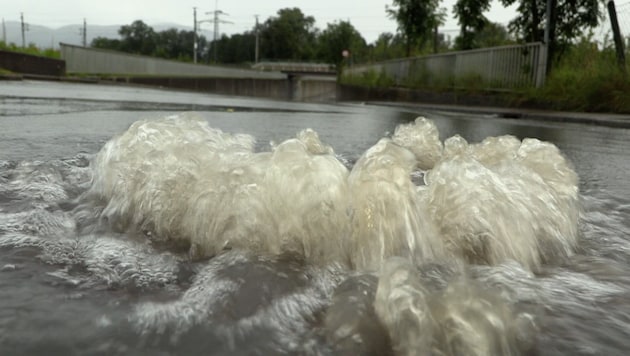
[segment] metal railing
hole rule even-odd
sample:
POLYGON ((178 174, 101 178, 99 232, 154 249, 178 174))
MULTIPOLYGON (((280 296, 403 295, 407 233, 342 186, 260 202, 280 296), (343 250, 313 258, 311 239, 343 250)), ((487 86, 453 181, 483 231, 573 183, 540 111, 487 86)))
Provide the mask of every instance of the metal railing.
POLYGON ((406 86, 437 86, 460 87, 473 82, 477 86, 482 86, 487 89, 512 89, 522 87, 539 87, 544 84, 546 69, 546 46, 542 43, 529 43, 521 45, 514 45, 453 52, 441 54, 392 60, 365 65, 355 66, 345 70, 344 74, 354 76, 373 71, 379 74, 383 74, 392 79, 397 85, 406 86))

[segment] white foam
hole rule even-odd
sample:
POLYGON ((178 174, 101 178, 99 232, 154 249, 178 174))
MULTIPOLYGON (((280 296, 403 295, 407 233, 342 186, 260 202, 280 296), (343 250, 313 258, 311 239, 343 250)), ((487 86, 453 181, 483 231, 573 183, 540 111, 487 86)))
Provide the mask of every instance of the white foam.
POLYGON ((351 202, 353 211, 352 220, 351 258, 354 266, 358 268, 379 269, 383 260, 393 256, 403 256, 416 262, 430 260, 443 255, 443 244, 417 194, 415 185, 411 181, 410 175, 416 164, 416 159, 410 151, 385 138, 364 153, 354 166, 348 180, 351 192, 351 202))
MULTIPOLYGON (((109 141, 94 159, 89 170, 74 164, 49 169, 40 163, 4 164, 13 174, 1 178, 0 192, 27 202, 25 211, 0 213, 0 247, 39 248, 41 261, 66 266, 50 274, 75 285, 82 284, 147 288, 176 285, 179 266, 185 256, 156 250, 146 236, 189 244, 192 257, 214 257, 196 275, 190 288, 170 302, 149 302, 138 305, 129 319, 139 333, 183 333, 197 325, 219 320, 214 332, 236 340, 267 327, 287 350, 299 351, 317 315, 324 311, 348 267, 376 272, 379 276, 373 308, 389 334, 397 354, 476 355, 498 354, 507 355, 522 349, 517 336, 535 326, 530 315, 514 313, 509 303, 565 300, 578 308, 599 298, 613 299, 624 289, 575 273, 561 271, 556 278, 536 279, 531 272, 543 263, 572 255, 577 242, 578 206, 577 176, 555 145, 532 139, 519 140, 511 136, 488 138, 475 145, 456 135, 441 144, 435 124, 423 118, 397 128, 392 138, 383 138, 363 154, 350 170, 310 128, 275 146, 268 152, 254 152, 254 138, 247 135, 232 135, 210 127, 207 122, 186 114, 158 120, 136 122, 125 132, 109 141), (296 275, 302 285, 286 287, 286 293, 264 301, 260 309, 225 323, 225 303, 241 291, 246 283, 232 266, 241 264, 248 268, 268 268, 273 282, 283 264, 268 265, 262 256, 280 256, 289 252, 308 262, 296 275), (425 276, 415 268, 434 261, 455 269, 463 261, 494 266, 497 272, 474 282, 463 277, 425 276), (97 217, 118 231, 140 231, 145 234, 77 234, 74 224, 93 226, 97 217), (83 185, 92 176, 90 188, 79 200, 73 215, 53 207, 72 196, 70 188, 83 185), (498 287, 500 298, 484 291, 477 281, 498 287), (425 185, 414 184, 422 175, 424 170, 425 185), (82 266, 77 273, 69 266, 82 266)), ((360 338, 361 334, 345 328, 340 335, 360 338)), ((602 219, 591 214, 588 219, 602 219)))
POLYGON ((304 130, 295 138, 277 145, 272 152, 256 153, 252 151, 254 138, 244 135, 230 135, 209 127, 206 122, 187 115, 160 120, 137 122, 127 131, 106 144, 95 160, 94 184, 86 195, 106 200, 107 204, 101 215, 109 220, 112 225, 121 230, 132 228, 148 230, 163 238, 182 239, 191 242, 194 255, 211 256, 226 248, 243 248, 263 252, 279 253, 285 251, 297 251, 313 261, 336 261, 344 259, 342 242, 347 231, 347 170, 335 157, 332 148, 322 144, 314 130, 304 130))
POLYGON ((428 303, 428 292, 419 281, 417 274, 413 269, 408 261, 398 258, 393 258, 385 262, 381 271, 374 304, 375 312, 386 327, 392 341, 393 347, 397 355, 409 355, 430 354, 431 352, 434 328, 428 303))
POLYGON ((551 144, 532 139, 525 139, 522 143, 513 137, 506 136, 495 138, 489 138, 477 145, 468 145, 460 136, 446 140, 445 157, 425 177, 427 183, 426 197, 432 217, 450 250, 460 251, 470 262, 494 264, 510 259, 515 260, 531 268, 537 268, 541 262, 571 255, 577 242, 578 197, 577 176, 556 147, 551 144))
POLYGON ((430 169, 442 158, 443 145, 439 138, 439 133, 437 128, 433 122, 423 117, 418 117, 413 123, 397 125, 392 140, 395 143, 410 150, 416 156, 418 168, 424 170, 430 169))
POLYGON ((380 274, 374 306, 377 314, 386 327, 392 340, 394 350, 397 355, 420 355, 425 354, 448 355, 517 355, 523 348, 516 336, 534 326, 530 323, 524 324, 523 319, 532 320, 527 314, 515 315, 507 304, 476 286, 474 282, 464 279, 451 281, 445 289, 436 291, 425 288, 416 268, 404 259, 392 258, 385 262, 380 274))
POLYGON ((254 138, 246 135, 231 135, 209 127, 206 122, 186 114, 161 120, 137 122, 126 132, 108 142, 95 159, 93 185, 83 200, 94 197, 107 203, 101 215, 119 230, 136 229, 149 231, 159 238, 178 239, 190 242, 192 255, 212 256, 229 247, 274 254, 294 251, 317 263, 340 262, 357 268, 378 269, 384 260, 393 256, 401 256, 415 262, 424 262, 456 254, 472 262, 494 264, 513 259, 533 269, 548 260, 571 255, 577 240, 577 176, 555 146, 532 139, 522 141, 510 136, 491 138, 470 146, 461 136, 447 140, 443 151, 436 126, 422 117, 410 124, 399 126, 392 139, 382 139, 362 155, 350 172, 336 157, 332 148, 324 144, 313 130, 304 130, 295 137, 274 146, 271 152, 253 153, 254 138), (425 176, 426 186, 417 188, 410 178, 416 167, 429 170, 425 176))

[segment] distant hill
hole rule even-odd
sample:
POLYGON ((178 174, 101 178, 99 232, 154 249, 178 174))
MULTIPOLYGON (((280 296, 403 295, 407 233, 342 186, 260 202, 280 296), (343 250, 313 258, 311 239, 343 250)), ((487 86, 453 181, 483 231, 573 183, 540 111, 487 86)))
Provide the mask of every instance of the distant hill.
MULTIPOLYGON (((82 39, 80 30, 83 24, 69 25, 54 29, 44 26, 29 24, 29 30, 25 32, 25 41, 27 45, 33 43, 40 48, 59 48, 59 42, 77 45, 82 45, 82 39)), ((88 22, 86 35, 88 46, 95 37, 119 38, 118 31, 122 25, 90 25, 88 22)), ((12 21, 5 21, 6 33, 6 42, 21 45, 22 41, 21 36, 21 26, 20 22, 12 21)), ((192 27, 169 23, 163 23, 159 24, 149 24, 157 33, 174 27, 180 30, 192 31, 192 27)), ((200 31, 200 35, 204 36, 208 39, 212 39, 212 31, 200 31)))

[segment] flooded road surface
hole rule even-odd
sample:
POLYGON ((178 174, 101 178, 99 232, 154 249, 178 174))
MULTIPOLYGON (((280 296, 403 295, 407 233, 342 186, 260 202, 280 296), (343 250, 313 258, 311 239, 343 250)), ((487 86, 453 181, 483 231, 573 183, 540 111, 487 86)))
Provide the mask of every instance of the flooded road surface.
POLYGON ((630 348, 630 276, 630 130, 443 112, 425 112, 358 104, 305 104, 129 87, 24 81, 0 83, 0 300, 0 354, 110 355, 115 354, 169 354, 458 355, 625 355, 630 348), (417 132, 394 132, 420 115, 433 122, 416 122, 417 132), (428 166, 418 170, 433 148, 440 149, 428 166), (537 140, 552 142, 561 154, 537 140), (572 186, 580 188, 573 205, 572 186), (505 135, 517 137, 498 140, 486 138, 505 135), (424 149, 404 145, 410 141, 424 149), (580 179, 573 181, 572 168, 580 179))

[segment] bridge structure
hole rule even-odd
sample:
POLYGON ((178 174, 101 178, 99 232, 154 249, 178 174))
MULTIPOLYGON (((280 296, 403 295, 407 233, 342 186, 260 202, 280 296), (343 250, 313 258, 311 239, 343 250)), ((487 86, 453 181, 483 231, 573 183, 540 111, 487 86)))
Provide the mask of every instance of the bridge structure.
POLYGON ((279 61, 263 61, 252 65, 252 69, 263 72, 279 72, 287 75, 288 85, 288 97, 292 99, 297 98, 307 98, 311 100, 315 99, 320 100, 324 99, 329 100, 334 98, 331 91, 326 91, 322 92, 319 88, 326 85, 324 83, 336 83, 337 79, 337 72, 334 65, 323 63, 301 62, 279 61), (322 96, 322 94, 329 94, 327 95, 322 96))
POLYGON ((116 81, 131 83, 209 92, 221 94, 250 96, 299 101, 325 101, 334 100, 336 96, 336 73, 330 65, 305 63, 275 63, 268 65, 261 63, 250 68, 240 68, 224 66, 187 63, 100 49, 81 47, 60 43, 61 58, 66 61, 66 71, 70 74, 85 74, 97 76, 105 76, 116 81))

